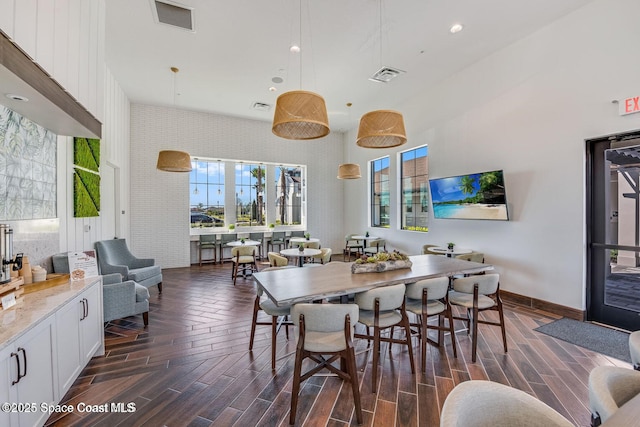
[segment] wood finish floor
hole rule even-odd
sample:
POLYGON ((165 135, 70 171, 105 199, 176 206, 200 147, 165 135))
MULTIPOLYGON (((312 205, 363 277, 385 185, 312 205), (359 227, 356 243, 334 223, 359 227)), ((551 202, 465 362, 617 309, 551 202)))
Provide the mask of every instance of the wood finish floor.
MULTIPOLYGON (((254 351, 248 351, 252 310, 255 293, 253 280, 239 278, 236 287, 232 285, 230 264, 164 270, 163 294, 159 296, 156 288, 151 289, 150 325, 144 330, 141 315, 111 322, 105 328, 106 356, 93 358, 61 403, 98 405, 114 402, 135 403, 135 413, 74 413, 51 416, 46 425, 65 426, 288 426, 294 356, 284 356, 296 349, 292 333, 288 342, 283 331, 278 334, 278 353, 281 357, 274 372, 270 365, 270 327, 258 327, 254 351)), ((578 426, 589 426, 587 378, 589 371, 597 365, 630 366, 624 362, 601 355, 533 331, 538 326, 555 319, 549 314, 507 304, 506 317, 509 353, 503 354, 499 328, 481 324, 477 363, 471 363, 470 339, 464 331, 456 333, 459 347, 458 358, 454 360, 449 337, 442 348, 428 346, 427 371, 420 374, 420 343, 414 339, 416 374, 411 374, 406 347, 394 344, 391 353, 385 345, 381 352, 378 394, 371 393, 371 358, 369 352, 361 352, 357 357, 365 426, 438 426, 440 410, 448 393, 460 382, 472 379, 488 379, 526 391, 553 407, 578 426)), ((335 426, 356 425, 350 387, 335 377, 313 377, 304 383, 300 395, 296 424, 307 426, 335 426)), ((357 351, 365 350, 367 343, 356 341, 357 351)))

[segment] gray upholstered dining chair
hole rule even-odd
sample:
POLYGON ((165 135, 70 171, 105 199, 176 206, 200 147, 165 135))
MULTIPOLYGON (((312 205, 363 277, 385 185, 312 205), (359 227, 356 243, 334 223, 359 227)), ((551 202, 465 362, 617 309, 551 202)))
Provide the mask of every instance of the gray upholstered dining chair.
POLYGON ((640 330, 631 333, 629 337, 629 348, 632 362, 634 369, 640 371, 640 330))
POLYGON ((418 336, 421 342, 421 362, 422 371, 425 372, 426 368, 426 345, 428 341, 439 346, 443 339, 444 335, 443 331, 448 331, 451 337, 454 357, 457 357, 455 334, 453 327, 452 311, 448 301, 449 277, 439 277, 419 281, 407 285, 405 293, 407 298, 405 303, 406 311, 415 314, 419 322, 415 323, 411 323, 411 327, 418 328, 418 336), (433 329, 438 330, 438 341, 434 342, 428 336, 428 329, 433 329), (438 315, 438 325, 433 325, 428 324, 428 317, 438 315), (448 326, 444 326, 444 317, 448 322, 448 326))
POLYGON ((466 277, 454 278, 452 286, 453 290, 449 292, 449 300, 450 304, 460 306, 466 309, 466 317, 455 317, 453 318, 465 321, 467 325, 467 334, 472 333, 472 362, 475 363, 476 359, 478 336, 478 323, 499 326, 501 328, 504 350, 505 354, 507 351, 507 343, 503 309, 499 286, 499 274, 487 274, 485 275, 477 275, 466 277), (499 321, 495 322, 487 320, 480 320, 479 313, 488 310, 497 311, 499 321))
POLYGON ((447 396, 440 415, 440 427, 496 427, 500 426, 537 427, 573 427, 573 423, 549 406, 525 392, 499 383, 481 380, 470 380, 458 384, 447 396))
POLYGON ((357 422, 362 425, 363 419, 360 397, 358 377, 353 344, 354 326, 358 320, 359 310, 357 304, 295 304, 291 309, 292 320, 297 329, 296 341, 296 354, 291 396, 290 424, 294 424, 297 410, 298 397, 301 383, 323 369, 326 369, 351 384, 357 422), (307 358, 317 364, 303 375, 302 370, 303 361, 307 358), (333 362, 340 360, 341 369, 333 366, 333 362))
POLYGON ((372 393, 377 391, 377 372, 380 347, 380 342, 397 343, 406 345, 408 349, 411 371, 415 373, 409 321, 405 309, 405 292, 406 286, 401 284, 375 288, 355 295, 355 302, 359 308, 359 323, 366 326, 367 334, 356 334, 355 336, 369 341, 373 340, 372 393), (397 325, 404 328, 404 339, 394 339, 392 332, 388 338, 381 336, 381 330, 391 328, 397 325), (373 328, 373 335, 370 334, 370 328, 373 328))
POLYGON ((603 423, 618 410, 618 408, 640 393, 640 372, 626 368, 614 366, 598 366, 590 371, 588 384, 589 392, 589 402, 591 413, 591 425, 595 427, 603 423))
POLYGON ((122 275, 124 281, 131 280, 147 288, 157 285, 160 294, 162 291, 162 274, 160 266, 156 265, 154 259, 150 258, 136 258, 129 250, 125 239, 113 239, 95 242, 95 247, 99 266, 101 274, 118 273, 122 275))

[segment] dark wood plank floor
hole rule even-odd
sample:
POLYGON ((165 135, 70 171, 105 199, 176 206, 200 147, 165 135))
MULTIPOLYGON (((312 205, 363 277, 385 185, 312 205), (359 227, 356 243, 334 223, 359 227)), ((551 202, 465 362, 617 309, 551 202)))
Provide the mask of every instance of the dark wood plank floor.
MULTIPOLYGON (((95 405, 116 402, 135 405, 135 411, 127 413, 106 412, 53 414, 46 425, 97 426, 288 426, 293 357, 285 355, 295 350, 293 336, 287 341, 283 330, 278 336, 279 361, 275 372, 270 368, 270 327, 259 327, 253 352, 248 351, 252 308, 255 292, 253 280, 240 278, 236 286, 232 286, 230 264, 164 270, 163 295, 159 296, 156 288, 151 290, 150 325, 145 329, 140 315, 112 322, 105 327, 106 355, 92 359, 61 403, 95 405)), ((506 314, 509 353, 503 354, 499 328, 481 325, 477 363, 471 363, 469 338, 464 331, 456 334, 459 345, 458 359, 453 359, 450 339, 444 348, 429 346, 426 373, 411 374, 406 347, 394 345, 391 352, 383 348, 379 370, 380 389, 376 395, 371 392, 371 359, 366 351, 357 356, 365 426, 438 426, 440 410, 447 395, 457 383, 471 379, 486 379, 506 384, 530 393, 559 411, 577 426, 589 426, 587 378, 589 371, 597 365, 630 366, 625 363, 537 333, 533 329, 554 319, 551 315, 508 304, 506 314)), ((314 377, 303 383, 296 424, 308 426, 335 426, 356 425, 349 385, 334 377, 314 377)), ((419 373, 419 343, 414 340, 416 367, 419 373)), ((358 352, 365 349, 365 342, 356 342, 358 352)))

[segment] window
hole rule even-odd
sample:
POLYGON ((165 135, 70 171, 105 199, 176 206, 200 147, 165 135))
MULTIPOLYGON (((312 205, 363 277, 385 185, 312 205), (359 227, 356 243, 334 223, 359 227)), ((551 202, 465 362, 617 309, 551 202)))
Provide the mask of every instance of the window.
POLYGON ((389 157, 388 156, 370 162, 371 202, 371 225, 374 227, 380 227, 389 228, 390 223, 389 220, 390 205, 389 192, 389 157))
POLYGON ((265 225, 265 186, 266 170, 264 165, 241 163, 236 163, 235 168, 236 174, 235 181, 236 219, 237 226, 261 226, 265 225))
POLYGON ((276 215, 275 224, 284 225, 298 225, 303 223, 303 193, 304 180, 302 174, 302 168, 297 167, 277 166, 275 172, 276 198, 276 215))
POLYGON ((305 184, 306 166, 297 166, 236 160, 220 160, 197 158, 192 158, 193 169, 189 179, 190 213, 191 227, 223 227, 233 225, 240 227, 266 227, 271 224, 293 226, 292 229, 306 227, 306 189, 305 184))
POLYGON ((224 204, 225 191, 224 180, 224 163, 220 161, 206 161, 198 159, 194 159, 189 181, 190 199, 191 227, 213 227, 224 226, 225 221, 224 204))
POLYGON ((400 170, 402 194, 401 202, 401 229, 406 230, 419 231, 428 232, 429 205, 428 182, 428 153, 427 146, 422 146, 411 150, 400 153, 400 170))

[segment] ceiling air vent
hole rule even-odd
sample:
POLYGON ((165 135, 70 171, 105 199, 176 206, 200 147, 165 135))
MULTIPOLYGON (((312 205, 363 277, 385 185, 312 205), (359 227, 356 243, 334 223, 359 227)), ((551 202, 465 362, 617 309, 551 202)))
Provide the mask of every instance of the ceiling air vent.
POLYGON ((395 68, 387 67, 383 67, 372 75, 369 80, 373 81, 386 83, 390 81, 396 77, 400 74, 406 72, 395 68))
POLYGON ((261 111, 266 111, 270 110, 271 106, 270 104, 259 102, 255 102, 252 106, 253 109, 261 111))
POLYGON ((166 0, 151 0, 153 3, 153 9, 156 20, 159 23, 169 25, 193 32, 195 31, 194 26, 193 13, 193 9, 177 3, 166 0))

